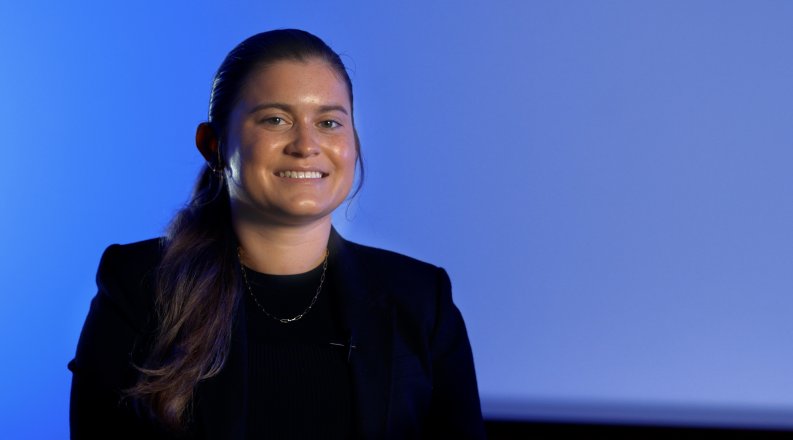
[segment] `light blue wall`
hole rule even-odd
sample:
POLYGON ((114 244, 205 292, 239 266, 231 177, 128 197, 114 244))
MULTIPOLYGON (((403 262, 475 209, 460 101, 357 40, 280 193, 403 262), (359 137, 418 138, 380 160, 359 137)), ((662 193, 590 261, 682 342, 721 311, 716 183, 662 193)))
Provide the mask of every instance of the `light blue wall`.
POLYGON ((336 223, 347 238, 403 252, 448 268, 457 300, 469 327, 486 415, 528 418, 793 426, 793 269, 793 3, 782 1, 545 1, 541 2, 300 2, 184 2, 0 2, 0 125, 3 133, 0 180, 0 329, 3 357, 0 368, 0 430, 6 438, 66 438, 70 375, 67 369, 94 289, 93 274, 104 246, 156 236, 186 197, 202 161, 192 145, 194 127, 205 115, 211 76, 227 51, 245 36, 275 27, 301 27, 318 34, 346 56, 356 88, 356 121, 364 146, 368 177, 364 191, 336 223))

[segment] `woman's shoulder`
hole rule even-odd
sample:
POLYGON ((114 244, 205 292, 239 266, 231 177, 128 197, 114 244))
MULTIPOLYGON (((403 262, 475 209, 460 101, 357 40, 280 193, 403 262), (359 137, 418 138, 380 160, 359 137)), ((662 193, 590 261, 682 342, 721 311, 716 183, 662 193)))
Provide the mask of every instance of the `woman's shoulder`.
POLYGON ((156 238, 152 238, 125 244, 119 244, 117 243, 109 245, 104 251, 103 258, 108 256, 140 260, 144 259, 147 260, 158 259, 162 251, 164 240, 163 236, 156 238))
POLYGON ((140 288, 142 282, 151 277, 160 260, 163 248, 162 239, 154 238, 127 244, 112 244, 106 248, 101 258, 97 275, 97 281, 101 290, 103 284, 108 282, 117 283, 131 287, 140 288))
POLYGON ((346 241, 345 245, 349 254, 354 255, 354 259, 360 273, 365 279, 370 288, 388 294, 392 301, 420 309, 424 309, 428 306, 433 306, 440 301, 450 300, 451 292, 450 280, 446 271, 440 267, 413 257, 389 250, 383 249, 346 241))
POLYGON ((146 322, 152 312, 154 303, 154 276, 161 257, 163 246, 163 241, 160 237, 127 244, 112 244, 106 248, 101 258, 97 272, 96 279, 98 290, 97 297, 109 302, 126 318, 133 327, 139 327, 142 322, 146 322))
POLYGON ((446 273, 443 269, 431 263, 423 261, 417 258, 393 251, 361 244, 345 240, 345 244, 348 251, 355 256, 358 264, 369 273, 377 274, 380 278, 389 276, 398 277, 408 274, 413 281, 425 281, 434 280, 440 272, 446 273))

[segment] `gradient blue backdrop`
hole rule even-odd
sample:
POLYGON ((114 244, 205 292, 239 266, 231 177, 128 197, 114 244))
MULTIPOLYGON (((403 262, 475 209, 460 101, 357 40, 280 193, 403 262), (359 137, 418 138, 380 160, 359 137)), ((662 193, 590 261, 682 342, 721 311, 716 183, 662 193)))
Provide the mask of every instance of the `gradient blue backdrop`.
POLYGON ((204 119, 212 73, 231 46, 255 32, 278 27, 301 27, 320 35, 345 56, 356 88, 356 120, 368 165, 365 189, 347 210, 341 209, 335 223, 347 238, 403 252, 448 268, 454 282, 456 301, 469 324, 485 416, 553 420, 585 420, 793 427, 793 231, 793 60, 793 3, 782 1, 635 1, 287 2, 253 1, 24 2, 0 1, 0 124, 2 128, 0 246, 0 341, 0 436, 7 438, 66 438, 68 430, 69 361, 95 289, 93 276, 104 247, 156 236, 185 199, 202 162, 192 143, 195 125, 204 119))

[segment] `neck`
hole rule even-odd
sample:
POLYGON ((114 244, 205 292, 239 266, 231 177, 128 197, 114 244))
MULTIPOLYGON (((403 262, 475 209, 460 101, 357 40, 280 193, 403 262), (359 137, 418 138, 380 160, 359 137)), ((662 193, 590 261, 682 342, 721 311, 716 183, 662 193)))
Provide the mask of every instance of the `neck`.
POLYGON ((324 260, 331 228, 330 215, 326 218, 310 224, 295 226, 250 224, 234 222, 234 228, 241 247, 242 262, 247 266, 259 272, 276 275, 284 275, 304 273, 316 267, 324 260))

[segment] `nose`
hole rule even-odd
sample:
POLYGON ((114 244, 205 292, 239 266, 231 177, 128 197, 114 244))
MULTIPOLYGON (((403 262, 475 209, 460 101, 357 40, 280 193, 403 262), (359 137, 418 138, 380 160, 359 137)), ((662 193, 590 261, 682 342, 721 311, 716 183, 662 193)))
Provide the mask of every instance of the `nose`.
POLYGON ((284 150, 285 154, 295 157, 301 158, 313 156, 319 154, 320 149, 314 131, 310 125, 310 124, 301 123, 295 125, 294 130, 295 134, 284 150))

